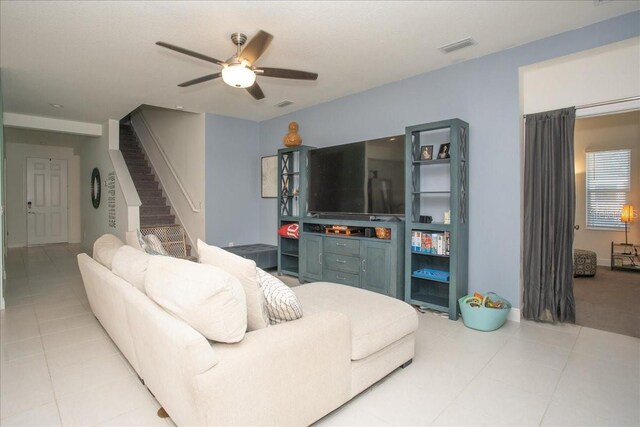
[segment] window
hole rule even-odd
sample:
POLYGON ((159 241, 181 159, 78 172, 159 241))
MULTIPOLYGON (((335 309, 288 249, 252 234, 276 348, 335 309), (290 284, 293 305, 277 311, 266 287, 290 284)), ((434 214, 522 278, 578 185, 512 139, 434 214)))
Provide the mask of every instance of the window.
POLYGON ((623 205, 628 203, 628 196, 630 189, 630 166, 631 152, 627 149, 618 150, 587 152, 586 173, 587 225, 588 228, 603 229, 623 229, 625 224, 620 221, 620 216, 623 205))

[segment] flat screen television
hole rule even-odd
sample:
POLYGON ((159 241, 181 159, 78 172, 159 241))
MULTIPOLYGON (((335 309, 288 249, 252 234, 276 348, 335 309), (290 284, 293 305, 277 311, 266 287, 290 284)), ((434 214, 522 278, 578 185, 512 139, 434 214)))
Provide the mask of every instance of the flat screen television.
POLYGON ((404 134, 385 138, 315 149, 310 152, 309 181, 309 211, 313 214, 360 214, 375 216, 393 216, 404 215, 404 134))

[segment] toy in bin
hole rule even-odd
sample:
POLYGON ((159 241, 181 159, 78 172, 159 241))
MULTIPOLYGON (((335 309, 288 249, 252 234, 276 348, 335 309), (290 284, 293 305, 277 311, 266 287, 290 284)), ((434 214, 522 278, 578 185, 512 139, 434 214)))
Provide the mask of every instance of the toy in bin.
POLYGON ((459 299, 460 310, 466 327, 482 331, 492 331, 500 328, 506 321, 509 312, 511 308, 511 304, 505 299, 492 292, 483 295, 477 292, 472 295, 465 296, 459 299))

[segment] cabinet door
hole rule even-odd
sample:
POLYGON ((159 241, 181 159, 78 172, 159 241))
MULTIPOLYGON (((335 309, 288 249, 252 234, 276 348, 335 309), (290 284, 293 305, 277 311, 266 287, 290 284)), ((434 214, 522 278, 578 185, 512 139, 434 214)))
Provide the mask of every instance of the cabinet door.
POLYGON ((374 242, 365 242, 363 241, 361 245, 361 284, 362 288, 380 293, 386 294, 390 294, 391 278, 391 245, 388 243, 374 242))
POLYGON ((322 250, 323 236, 316 236, 303 233, 302 238, 302 257, 301 261, 302 273, 302 279, 309 281, 313 280, 317 281, 322 280, 322 250))

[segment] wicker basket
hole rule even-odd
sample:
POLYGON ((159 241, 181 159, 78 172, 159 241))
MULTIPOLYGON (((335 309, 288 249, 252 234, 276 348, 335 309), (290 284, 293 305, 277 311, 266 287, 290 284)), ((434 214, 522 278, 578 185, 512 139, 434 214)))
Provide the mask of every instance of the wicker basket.
POLYGON ((390 228, 380 227, 375 227, 376 237, 379 239, 390 240, 391 236, 391 230, 390 228))

